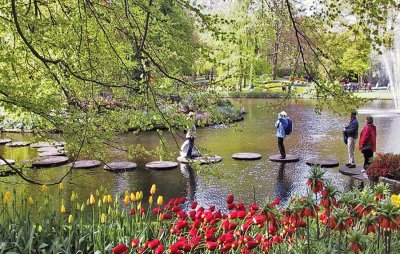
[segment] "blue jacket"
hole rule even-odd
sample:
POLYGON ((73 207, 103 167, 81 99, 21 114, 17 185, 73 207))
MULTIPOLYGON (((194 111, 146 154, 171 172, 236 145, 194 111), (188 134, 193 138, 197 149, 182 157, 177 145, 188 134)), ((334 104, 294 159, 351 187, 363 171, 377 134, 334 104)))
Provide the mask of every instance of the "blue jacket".
POLYGON ((275 124, 276 130, 276 137, 285 138, 286 136, 285 130, 284 129, 284 125, 287 125, 288 121, 287 118, 280 118, 280 120, 279 118, 275 124))
POLYGON ((357 139, 358 137, 358 130, 359 126, 358 121, 356 117, 354 117, 350 122, 348 126, 346 126, 344 131, 347 135, 349 137, 353 137, 351 138, 357 139))

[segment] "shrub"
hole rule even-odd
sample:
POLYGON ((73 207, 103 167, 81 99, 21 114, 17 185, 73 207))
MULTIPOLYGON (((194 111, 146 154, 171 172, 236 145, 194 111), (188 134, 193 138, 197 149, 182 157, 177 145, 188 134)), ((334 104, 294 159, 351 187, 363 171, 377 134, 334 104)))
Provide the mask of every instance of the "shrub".
POLYGON ((367 169, 367 174, 372 177, 376 176, 377 177, 382 176, 391 178, 396 179, 400 179, 400 154, 396 154, 388 153, 385 154, 379 153, 378 152, 377 157, 372 158, 372 162, 371 163, 367 169))

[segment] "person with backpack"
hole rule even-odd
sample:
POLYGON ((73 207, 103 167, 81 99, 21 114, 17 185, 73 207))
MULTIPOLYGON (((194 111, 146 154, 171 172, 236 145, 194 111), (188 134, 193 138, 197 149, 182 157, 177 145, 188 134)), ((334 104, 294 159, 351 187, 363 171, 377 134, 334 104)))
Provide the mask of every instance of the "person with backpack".
POLYGON ((286 158, 286 154, 285 149, 283 142, 285 137, 291 133, 293 128, 292 120, 288 117, 287 118, 287 114, 284 110, 278 114, 278 119, 276 123, 275 122, 276 131, 276 135, 278 139, 278 145, 280 153, 281 154, 280 159, 284 159, 286 158))

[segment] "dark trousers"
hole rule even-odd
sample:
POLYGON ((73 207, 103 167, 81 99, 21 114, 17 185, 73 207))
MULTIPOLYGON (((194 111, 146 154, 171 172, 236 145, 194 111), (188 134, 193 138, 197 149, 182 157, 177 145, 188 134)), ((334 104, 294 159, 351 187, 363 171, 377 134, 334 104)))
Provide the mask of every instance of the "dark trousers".
POLYGON ((194 144, 194 137, 192 137, 188 139, 189 141, 189 145, 188 150, 186 156, 186 157, 191 158, 192 156, 192 152, 194 144))
POLYGON ((278 145, 280 153, 282 158, 285 158, 286 156, 285 148, 283 143, 284 139, 285 138, 278 137, 278 145))
POLYGON ((366 169, 370 164, 370 160, 373 156, 373 151, 370 149, 365 149, 367 150, 363 150, 362 152, 364 156, 364 169, 366 169))

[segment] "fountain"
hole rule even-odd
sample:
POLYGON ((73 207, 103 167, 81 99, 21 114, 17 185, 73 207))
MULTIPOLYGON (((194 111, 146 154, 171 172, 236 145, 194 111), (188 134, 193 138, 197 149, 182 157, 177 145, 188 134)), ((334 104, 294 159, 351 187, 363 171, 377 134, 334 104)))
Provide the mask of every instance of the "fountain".
MULTIPOLYGON (((386 73, 388 75, 390 83, 389 82, 388 87, 390 85, 393 97, 395 104, 395 109, 397 114, 400 114, 400 29, 398 25, 394 31, 394 40, 392 49, 387 49, 383 51, 383 55, 382 57, 386 73)), ((395 24, 399 23, 398 19, 395 24)))

